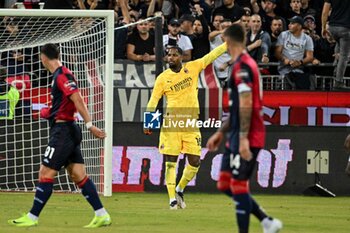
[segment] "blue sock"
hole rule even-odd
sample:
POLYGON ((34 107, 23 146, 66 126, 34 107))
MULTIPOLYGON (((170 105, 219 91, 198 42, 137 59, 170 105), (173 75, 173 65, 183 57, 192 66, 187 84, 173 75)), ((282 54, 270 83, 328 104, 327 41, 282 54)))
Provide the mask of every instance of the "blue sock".
POLYGON ((87 177, 85 177, 78 185, 81 190, 83 195, 95 211, 100 209, 104 207, 103 206, 98 195, 96 188, 93 182, 87 177))
POLYGON ((239 233, 248 233, 249 229, 249 220, 252 207, 251 199, 249 194, 248 193, 244 193, 242 194, 234 194, 233 196, 234 200, 236 203, 236 215, 239 229, 239 233))
POLYGON ((265 212, 264 212, 253 198, 254 197, 250 196, 252 205, 251 213, 259 219, 259 221, 261 221, 265 218, 268 217, 265 212))
POLYGON ((32 208, 30 211, 30 213, 38 217, 39 217, 40 213, 44 207, 46 203, 50 197, 52 193, 53 185, 53 179, 46 179, 42 181, 39 181, 39 183, 36 188, 36 191, 32 208))

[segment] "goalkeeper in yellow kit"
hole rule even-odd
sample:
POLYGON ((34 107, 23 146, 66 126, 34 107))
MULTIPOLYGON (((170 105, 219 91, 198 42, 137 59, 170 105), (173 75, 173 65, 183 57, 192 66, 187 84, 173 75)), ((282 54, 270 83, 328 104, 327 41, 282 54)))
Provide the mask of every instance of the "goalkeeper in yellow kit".
MULTIPOLYGON (((172 47, 168 49, 167 57, 169 65, 169 68, 159 75, 156 79, 152 94, 147 106, 147 111, 154 112, 158 104, 159 99, 164 95, 167 101, 166 112, 160 134, 159 149, 160 153, 164 155, 165 163, 165 176, 166 184, 170 201, 170 209, 185 208, 186 206, 183 193, 186 186, 196 175, 200 166, 201 144, 201 135, 199 129, 195 127, 190 128, 178 123, 180 120, 186 122, 187 117, 197 120, 199 114, 198 91, 198 79, 200 72, 204 69, 218 57, 226 51, 226 43, 216 48, 202 58, 182 64, 182 50, 178 47, 172 47), (184 170, 180 181, 176 187, 176 173, 177 157, 182 152, 187 158, 188 162, 184 170)), ((145 135, 150 133, 150 129, 144 129, 145 135)))

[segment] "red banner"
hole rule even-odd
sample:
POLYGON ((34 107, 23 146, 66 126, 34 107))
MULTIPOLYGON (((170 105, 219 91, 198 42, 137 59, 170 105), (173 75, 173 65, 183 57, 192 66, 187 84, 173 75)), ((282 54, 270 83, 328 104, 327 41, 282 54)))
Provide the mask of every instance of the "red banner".
POLYGON ((297 91, 264 91, 264 96, 263 101, 265 106, 272 107, 286 106, 301 107, 315 106, 316 107, 350 107, 350 92, 314 92, 310 91, 306 92, 306 91, 301 92, 297 91))
POLYGON ((329 126, 350 126, 350 92, 303 92, 281 91, 265 91, 263 100, 264 104, 264 119, 266 125, 288 125, 329 126))

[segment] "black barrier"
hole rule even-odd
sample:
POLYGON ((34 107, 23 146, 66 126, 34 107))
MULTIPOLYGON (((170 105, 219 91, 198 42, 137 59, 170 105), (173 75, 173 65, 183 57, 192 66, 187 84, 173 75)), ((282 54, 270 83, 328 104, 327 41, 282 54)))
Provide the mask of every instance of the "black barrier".
MULTIPOLYGON (((268 126, 266 146, 257 163, 257 171, 253 176, 251 183, 251 189, 255 193, 301 194, 310 186, 315 185, 315 171, 320 172, 319 176, 323 186, 338 195, 350 195, 350 178, 344 172, 348 157, 343 148, 344 137, 349 133, 349 129, 342 127, 301 127, 279 126, 268 126), (318 160, 317 153, 322 153, 321 164, 317 164, 318 160)), ((142 132, 142 123, 114 123, 113 145, 122 146, 123 154, 128 159, 122 160, 118 168, 119 183, 114 180, 114 191, 127 191, 136 186, 140 187, 141 191, 165 191, 164 182, 164 164, 158 164, 155 169, 154 163, 162 163, 161 155, 157 154, 158 132, 146 137, 142 132), (134 161, 137 157, 140 167, 135 170, 134 161), (148 155, 153 152, 152 158, 148 155)), ((218 174, 220 162, 220 153, 223 149, 215 153, 207 153, 202 161, 200 170, 197 176, 195 183, 188 187, 187 190, 202 192, 217 192, 215 178, 218 174)), ((204 145, 212 132, 207 131, 202 133, 202 144, 204 145)), ((184 160, 180 160, 178 178, 181 176, 184 160)))
MULTIPOLYGON (((266 146, 257 163, 257 171, 254 175, 251 183, 252 191, 256 193, 301 194, 308 188, 315 185, 315 172, 319 173, 319 177, 322 182, 322 186, 326 188, 337 195, 350 195, 350 178, 345 174, 344 170, 348 160, 348 156, 343 147, 344 139, 350 132, 350 128, 342 127, 272 126, 267 126, 267 135, 266 146)), ((113 175, 114 191, 165 191, 163 172, 164 174, 163 160, 157 149, 159 134, 156 132, 149 136, 144 135, 142 129, 142 123, 122 122, 115 122, 113 129, 113 175)), ((0 189, 15 188, 6 186, 6 183, 11 183, 15 180, 25 179, 29 181, 36 180, 40 162, 40 156, 32 157, 30 151, 33 147, 38 148, 33 152, 38 155, 44 152, 46 145, 47 131, 41 130, 45 122, 38 122, 31 124, 20 124, 16 125, 8 124, 7 128, 1 127, 1 141, 7 141, 6 145, 2 143, 2 151, 8 151, 7 156, 0 155, 0 183, 4 185, 0 189), (23 130, 30 131, 32 133, 20 134, 23 130), (22 177, 25 169, 27 177, 22 177)), ((195 181, 187 189, 200 192, 216 192, 216 181, 220 166, 220 154, 224 148, 215 153, 208 153, 203 149, 201 169, 195 181)), ((213 130, 207 130, 202 132, 202 147, 206 143, 213 130)), ((180 177, 185 160, 180 160, 179 172, 178 177, 180 177)))

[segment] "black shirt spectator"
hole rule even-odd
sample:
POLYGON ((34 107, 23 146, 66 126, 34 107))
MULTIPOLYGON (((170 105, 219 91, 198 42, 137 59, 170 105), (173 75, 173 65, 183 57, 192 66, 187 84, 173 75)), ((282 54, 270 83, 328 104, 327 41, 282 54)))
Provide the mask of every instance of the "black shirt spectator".
MULTIPOLYGON (((271 40, 270 55, 270 62, 276 62, 278 61, 275 56, 276 42, 277 44, 278 37, 283 30, 284 32, 284 25, 283 18, 278 16, 276 16, 272 21, 271 23, 270 30, 271 31, 270 36, 271 40)), ((276 70, 277 72, 277 69, 273 69, 276 70)))
POLYGON ((329 18, 329 26, 336 26, 345 27, 350 29, 350 1, 338 0, 326 0, 326 2, 331 3, 332 8, 330 17, 329 18))
POLYGON ((275 10, 277 5, 276 4, 276 0, 264 0, 266 1, 261 3, 261 7, 259 11, 259 15, 261 16, 263 30, 269 33, 271 33, 271 31, 270 26, 273 19, 276 15, 275 10))
POLYGON ((134 53, 138 55, 142 55, 146 53, 147 53, 150 55, 154 55, 154 41, 155 39, 153 34, 149 33, 149 37, 145 40, 141 38, 139 33, 138 31, 134 31, 129 37, 127 41, 127 44, 131 44, 135 46, 135 48, 134 53))
POLYGON ((195 36, 193 32, 193 24, 195 19, 192 15, 186 14, 185 14, 181 16, 179 20, 180 23, 181 33, 189 37, 191 41, 192 41, 195 36))
POLYGON ((214 8, 213 15, 221 14, 223 15, 225 19, 229 19, 233 22, 234 22, 240 19, 243 14, 245 13, 244 9, 237 4, 234 3, 234 0, 225 0, 223 5, 222 6, 215 9, 214 8))
POLYGON ((150 22, 147 21, 137 24, 137 30, 133 30, 135 31, 129 36, 127 43, 127 58, 131 60, 138 61, 143 61, 145 62, 150 61, 154 61, 155 59, 154 52, 155 40, 154 35, 149 32, 149 23, 150 22))
POLYGON ((193 49, 192 52, 192 60, 194 60, 202 57, 208 53, 210 52, 209 41, 208 37, 209 31, 208 25, 206 20, 204 16, 200 14, 196 19, 193 26, 194 30, 194 34, 195 36, 192 40, 193 49))

